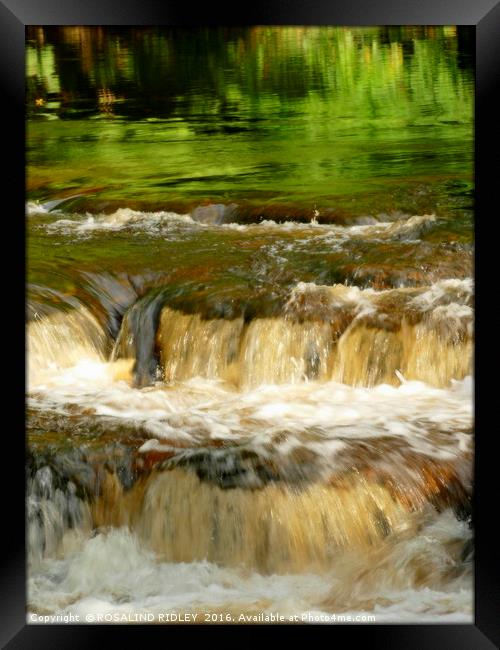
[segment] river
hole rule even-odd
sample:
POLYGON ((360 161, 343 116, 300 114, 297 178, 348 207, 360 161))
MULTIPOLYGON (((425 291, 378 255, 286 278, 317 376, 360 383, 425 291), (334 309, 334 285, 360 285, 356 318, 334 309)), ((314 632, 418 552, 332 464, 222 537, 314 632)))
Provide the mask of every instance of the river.
POLYGON ((466 27, 271 27, 202 29, 33 27, 27 29, 27 510, 28 616, 76 616, 84 622, 219 622, 335 622, 336 615, 360 622, 473 622, 471 495, 473 448, 473 43, 466 27))

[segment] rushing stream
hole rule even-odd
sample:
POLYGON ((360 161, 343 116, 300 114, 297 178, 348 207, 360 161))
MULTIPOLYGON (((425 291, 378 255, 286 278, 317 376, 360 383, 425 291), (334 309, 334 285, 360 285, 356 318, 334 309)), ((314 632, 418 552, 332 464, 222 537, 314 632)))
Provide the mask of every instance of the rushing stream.
POLYGON ((28 35, 28 120, 27 473, 28 615, 94 616, 93 621, 166 621, 166 615, 197 615, 195 622, 276 622, 277 615, 310 622, 335 615, 374 616, 376 622, 473 621, 473 537, 471 511, 473 443, 473 274, 471 126, 473 82, 461 34, 454 27, 391 33, 382 29, 260 28, 227 31, 123 30, 32 28, 28 35), (157 80, 157 69, 171 82, 167 92, 157 80), (216 86, 205 88, 205 73, 216 86))

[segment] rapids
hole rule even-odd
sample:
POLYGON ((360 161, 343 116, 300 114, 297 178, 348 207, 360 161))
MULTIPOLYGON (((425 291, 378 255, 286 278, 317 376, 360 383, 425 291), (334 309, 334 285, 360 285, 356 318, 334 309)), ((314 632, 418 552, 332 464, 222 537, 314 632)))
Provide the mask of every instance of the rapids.
MULTIPOLYGON (((28 423, 29 427, 28 502, 30 578, 30 612, 39 614, 146 613, 156 620, 165 611, 237 616, 262 613, 306 616, 371 613, 380 621, 419 620, 469 621, 472 615, 470 539, 472 419, 473 285, 470 277, 428 279, 376 288, 345 283, 322 284, 320 275, 305 282, 289 276, 275 278, 272 289, 266 277, 242 301, 232 287, 213 282, 202 288, 189 280, 154 272, 115 273, 105 270, 67 275, 71 291, 31 284, 28 308, 28 423)), ((157 230, 159 216, 125 210, 92 218, 29 207, 35 236, 92 239, 105 230, 138 229, 139 236, 173 246, 202 232, 220 236, 229 245, 273 242, 263 270, 282 265, 277 249, 290 256, 319 245, 343 246, 425 245, 420 238, 436 219, 405 216, 368 225, 336 225, 259 223, 248 225, 199 224, 189 216, 161 214, 162 230, 157 230)))
POLYGON ((191 28, 70 25, 26 27, 27 438, 26 457, 27 622, 130 623, 257 623, 261 622, 464 623, 473 622, 474 292, 474 32, 468 26, 274 26, 191 28))

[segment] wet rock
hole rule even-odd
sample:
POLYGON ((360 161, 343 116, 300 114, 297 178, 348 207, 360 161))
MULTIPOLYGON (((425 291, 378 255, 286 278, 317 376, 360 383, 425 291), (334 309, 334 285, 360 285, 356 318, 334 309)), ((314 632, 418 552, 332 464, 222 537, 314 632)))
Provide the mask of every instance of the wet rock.
POLYGON ((126 313, 122 322, 120 331, 113 350, 112 356, 113 360, 121 358, 135 358, 134 373, 134 385, 140 389, 153 383, 157 377, 158 359, 155 344, 156 333, 162 308, 166 299, 165 293, 160 289, 151 292, 136 302, 126 313))
POLYGON ((191 212, 191 218, 195 221, 202 223, 213 225, 219 225, 227 223, 232 223, 236 222, 237 210, 237 205, 233 203, 228 205, 218 204, 200 205, 191 212))
POLYGON ((474 539, 472 538, 465 543, 462 550, 461 557, 462 562, 471 562, 474 558, 474 539))
POLYGON ((45 210, 50 211, 54 210, 64 203, 66 203, 80 197, 85 195, 81 193, 67 197, 57 199, 45 202, 42 206, 45 210))

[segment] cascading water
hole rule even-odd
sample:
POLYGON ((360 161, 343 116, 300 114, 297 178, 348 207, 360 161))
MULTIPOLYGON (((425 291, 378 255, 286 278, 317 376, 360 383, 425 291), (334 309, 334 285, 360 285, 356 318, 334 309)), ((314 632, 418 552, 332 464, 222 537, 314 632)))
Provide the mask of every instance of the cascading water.
MULTIPOLYGON (((472 284, 463 261, 468 252, 456 246, 456 277, 427 276, 402 284, 388 274, 385 288, 349 283, 323 283, 324 271, 308 272, 319 247, 335 248, 339 261, 356 247, 369 258, 373 248, 388 245, 390 252, 440 245, 419 240, 437 220, 409 217, 367 225, 249 224, 208 224, 166 213, 160 230, 150 229, 157 215, 121 212, 121 218, 54 214, 51 218, 31 207, 34 236, 71 238, 78 242, 112 246, 114 237, 132 224, 146 270, 130 260, 128 270, 72 273, 63 281, 72 288, 32 286, 28 330, 29 390, 28 527, 29 611, 40 615, 102 612, 164 614, 178 611, 239 617, 261 614, 373 613, 379 621, 472 620, 470 511, 472 444, 472 284), (189 245, 202 235, 211 243, 212 274, 200 271, 189 245), (230 248, 251 251, 236 270, 230 248), (113 234, 99 234, 111 223, 113 234)), ((401 264, 398 277, 412 272, 401 264)))
POLYGON ((203 28, 51 25, 26 28, 27 360, 27 622, 164 622, 229 623, 346 621, 361 622, 473 622, 473 320, 474 34, 468 26, 251 26, 203 28))

